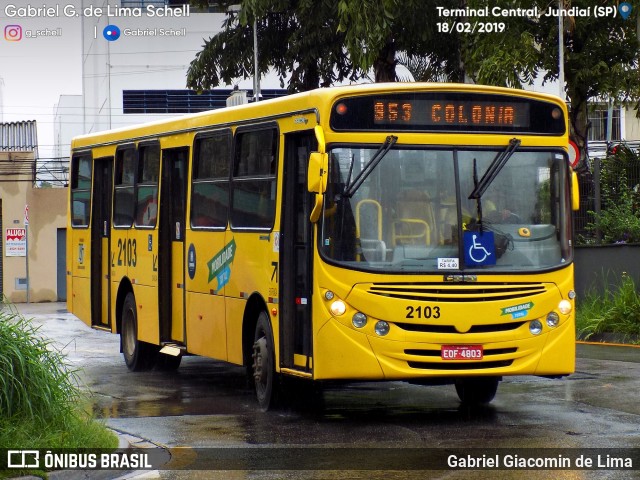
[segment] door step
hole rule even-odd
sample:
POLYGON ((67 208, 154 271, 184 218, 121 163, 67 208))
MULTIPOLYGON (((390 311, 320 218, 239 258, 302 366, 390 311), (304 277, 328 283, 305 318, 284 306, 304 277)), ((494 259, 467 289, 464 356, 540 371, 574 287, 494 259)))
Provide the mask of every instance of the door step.
POLYGON ((176 357, 180 355, 185 352, 186 348, 183 346, 178 345, 174 344, 166 344, 161 348, 160 353, 165 354, 176 357))

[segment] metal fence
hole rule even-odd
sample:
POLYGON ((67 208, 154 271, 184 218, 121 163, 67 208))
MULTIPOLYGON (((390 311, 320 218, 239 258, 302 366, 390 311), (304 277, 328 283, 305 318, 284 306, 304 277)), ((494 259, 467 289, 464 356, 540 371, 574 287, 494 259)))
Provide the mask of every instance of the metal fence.
MULTIPOLYGON (((578 172, 580 201, 580 210, 574 213, 574 233, 578 244, 600 244, 603 240, 602 232, 595 228, 593 224, 596 216, 618 201, 622 197, 623 189, 634 196, 640 198, 640 141, 620 143, 619 148, 627 148, 628 154, 624 155, 611 153, 604 142, 593 145, 589 144, 591 158, 587 164, 587 169, 578 172)), ((633 212, 640 218, 640 203, 633 212)))

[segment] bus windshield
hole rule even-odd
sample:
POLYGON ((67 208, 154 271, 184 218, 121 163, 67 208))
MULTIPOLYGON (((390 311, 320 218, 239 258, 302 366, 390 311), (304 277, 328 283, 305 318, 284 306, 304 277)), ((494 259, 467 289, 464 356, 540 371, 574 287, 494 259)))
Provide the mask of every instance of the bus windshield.
POLYGON ((441 273, 464 270, 505 272, 543 270, 561 266, 571 260, 569 187, 567 162, 563 152, 542 149, 513 151, 479 198, 470 198, 479 179, 505 148, 472 148, 450 149, 404 148, 394 145, 376 164, 354 191, 353 181, 363 170, 371 168, 371 159, 380 150, 379 146, 351 146, 338 146, 330 150, 329 181, 324 203, 320 249, 326 260, 356 269, 402 273, 410 272, 441 273))

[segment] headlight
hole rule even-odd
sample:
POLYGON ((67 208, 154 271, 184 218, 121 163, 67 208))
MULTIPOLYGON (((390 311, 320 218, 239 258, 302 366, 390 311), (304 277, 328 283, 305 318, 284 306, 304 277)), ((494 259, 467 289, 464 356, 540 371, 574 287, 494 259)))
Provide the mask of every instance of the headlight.
POLYGON ((535 335, 539 335, 542 331, 542 323, 538 320, 535 320, 531 321, 529 326, 530 332, 531 334, 535 335))
POLYGON ((558 310, 564 315, 571 313, 572 309, 573 308, 571 303, 567 300, 561 300, 558 306, 558 310))
POLYGON ((332 291, 328 290, 327 290, 324 295, 324 296, 327 301, 331 301, 334 297, 334 293, 332 291))
POLYGON ((358 312, 354 314, 352 319, 352 323, 356 328, 360 328, 364 327, 367 323, 367 316, 360 312, 358 312))
POLYGON ((558 314, 555 312, 551 312, 547 315, 546 320, 546 322, 549 327, 556 327, 559 323, 560 319, 558 314))
POLYGON ((346 304, 341 300, 336 300, 331 304, 330 309, 331 313, 335 316, 339 316, 343 315, 346 311, 346 304))
POLYGON ((375 326, 375 333, 380 336, 384 336, 388 334, 390 329, 390 328, 389 324, 385 321, 378 321, 375 326))

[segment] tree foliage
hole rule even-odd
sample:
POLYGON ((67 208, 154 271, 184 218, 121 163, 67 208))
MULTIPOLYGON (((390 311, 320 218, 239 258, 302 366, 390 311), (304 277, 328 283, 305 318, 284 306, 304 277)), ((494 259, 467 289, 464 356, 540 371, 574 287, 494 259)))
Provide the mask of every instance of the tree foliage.
MULTIPOLYGON (((541 76, 547 81, 558 80, 558 17, 545 15, 549 8, 558 6, 556 0, 522 0, 516 3, 519 9, 536 9, 542 15, 480 16, 440 17, 436 7, 455 9, 515 9, 513 0, 440 0, 436 3, 417 0, 242 0, 240 12, 228 13, 222 31, 207 41, 190 66, 187 85, 199 91, 253 76, 253 19, 257 19, 259 43, 259 72, 264 75, 270 67, 276 71, 283 85, 290 74, 289 91, 299 91, 362 78, 373 68, 376 81, 396 81, 396 64, 406 65, 415 80, 474 81, 478 83, 521 88, 541 76), (445 22, 504 22, 505 30, 488 33, 440 32, 436 25, 445 22)), ((565 77, 572 133, 585 158, 588 126, 588 101, 613 99, 617 102, 640 102, 639 50, 640 0, 628 0, 634 10, 626 21, 620 16, 595 16, 595 8, 611 4, 590 0, 564 0, 564 8, 589 9, 589 15, 568 16, 564 18, 565 77)))
MULTIPOLYGON (((633 14, 626 20, 619 16, 595 16, 595 8, 612 4, 588 0, 564 0, 564 9, 574 8, 590 14, 564 17, 564 66, 567 100, 570 104, 570 120, 572 133, 585 159, 588 131, 588 102, 596 99, 605 100, 611 98, 618 102, 638 102, 640 95, 638 20, 640 1, 630 0, 633 14)), ((478 83, 520 87, 525 84, 531 84, 536 76, 543 76, 545 81, 557 80, 559 76, 558 47, 559 37, 557 16, 545 16, 550 7, 556 7, 558 3, 545 0, 524 0, 517 3, 520 8, 537 8, 542 15, 538 18, 516 17, 500 18, 506 25, 504 32, 487 35, 466 35, 463 41, 465 68, 478 83)), ((492 7, 513 8, 511 0, 499 0, 492 3, 492 7)), ((481 0, 468 0, 469 6, 477 8, 487 4, 481 0)), ((469 21, 484 21, 480 17, 469 21)))
POLYGON ((355 81, 363 75, 362 70, 355 66, 345 51, 345 35, 338 32, 338 22, 331 14, 334 5, 332 1, 290 0, 269 1, 265 0, 247 0, 242 2, 239 12, 230 11, 225 18, 222 31, 205 42, 203 49, 190 64, 187 76, 187 86, 199 91, 215 87, 221 84, 232 84, 240 79, 252 77, 254 68, 253 19, 257 18, 259 72, 262 76, 271 68, 277 73, 283 86, 286 78, 290 76, 287 87, 291 92, 307 90, 349 80, 355 81))

